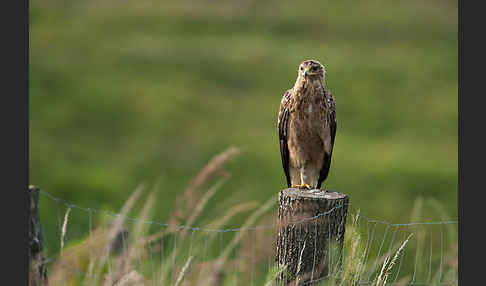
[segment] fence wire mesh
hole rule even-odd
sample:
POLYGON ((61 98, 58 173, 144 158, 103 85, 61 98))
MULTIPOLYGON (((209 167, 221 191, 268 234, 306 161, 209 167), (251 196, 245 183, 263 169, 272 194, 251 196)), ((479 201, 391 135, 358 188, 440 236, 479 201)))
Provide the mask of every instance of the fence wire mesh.
MULTIPOLYGON (((259 209, 241 227, 223 228, 227 221, 223 215, 219 221, 208 226, 178 225, 148 219, 148 209, 142 209, 137 217, 132 217, 123 212, 118 213, 76 205, 41 190, 42 198, 39 208, 56 208, 57 220, 53 223, 41 219, 45 239, 50 285, 274 285, 276 275, 283 270, 278 268, 275 261, 275 248, 277 228, 276 214, 267 211, 276 203, 275 199, 259 209), (78 217, 77 221, 83 221, 85 225, 70 229, 71 217, 78 217), (265 224, 254 225, 262 220, 265 224)), ((457 285, 457 220, 450 220, 426 222, 392 223, 367 217, 349 204, 344 247, 342 253, 342 268, 338 279, 329 279, 335 274, 329 273, 323 277, 315 277, 297 285, 457 285)), ((331 214, 335 209, 304 220, 311 221, 331 214)), ((330 255, 328 264, 332 266, 335 258, 330 255)), ((314 247, 315 252, 316 246, 304 245, 302 247, 314 247)))

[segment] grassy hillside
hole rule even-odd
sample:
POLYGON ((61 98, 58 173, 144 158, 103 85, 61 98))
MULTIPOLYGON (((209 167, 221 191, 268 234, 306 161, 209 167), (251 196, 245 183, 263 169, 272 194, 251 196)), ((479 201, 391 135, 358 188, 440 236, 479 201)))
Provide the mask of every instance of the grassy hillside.
MULTIPOLYGON (((336 98, 338 127, 331 171, 325 187, 349 194, 354 207, 368 216, 395 222, 407 222, 416 197, 431 197, 441 203, 452 218, 457 217, 457 3, 453 1, 275 1, 84 1, 32 0, 30 7, 30 182, 57 196, 82 206, 118 211, 137 184, 161 182, 154 219, 165 222, 177 196, 211 157, 230 146, 242 147, 242 152, 229 166, 232 177, 211 202, 205 217, 213 218, 237 202, 254 201, 262 203, 285 186, 285 178, 281 166, 276 126, 276 118, 281 96, 295 81, 298 64, 305 59, 317 59, 327 67, 327 85, 336 98)), ((51 223, 46 229, 55 229, 56 213, 55 208, 43 208, 41 216, 51 223)), ((72 217, 71 227, 86 228, 87 216, 72 217)), ((438 220, 438 216, 423 219, 438 220)))

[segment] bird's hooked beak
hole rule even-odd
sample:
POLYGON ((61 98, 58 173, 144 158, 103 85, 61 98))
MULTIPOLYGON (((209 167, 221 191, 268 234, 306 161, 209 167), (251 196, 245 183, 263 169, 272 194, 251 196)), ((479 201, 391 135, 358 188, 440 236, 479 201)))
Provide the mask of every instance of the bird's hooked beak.
POLYGON ((308 78, 308 76, 317 74, 313 72, 310 72, 309 68, 305 68, 304 71, 304 77, 307 78, 308 78))

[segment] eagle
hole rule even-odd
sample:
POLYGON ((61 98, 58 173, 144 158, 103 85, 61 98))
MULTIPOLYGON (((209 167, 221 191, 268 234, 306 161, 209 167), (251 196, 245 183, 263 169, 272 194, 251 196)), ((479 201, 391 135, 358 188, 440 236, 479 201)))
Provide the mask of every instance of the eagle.
POLYGON ((322 182, 327 178, 329 173, 337 125, 336 116, 336 108, 334 99, 330 92, 326 90, 325 79, 325 68, 321 63, 315 60, 306 60, 299 65, 297 78, 293 87, 285 92, 281 100, 277 123, 282 164, 289 188, 311 189, 320 189, 322 182))

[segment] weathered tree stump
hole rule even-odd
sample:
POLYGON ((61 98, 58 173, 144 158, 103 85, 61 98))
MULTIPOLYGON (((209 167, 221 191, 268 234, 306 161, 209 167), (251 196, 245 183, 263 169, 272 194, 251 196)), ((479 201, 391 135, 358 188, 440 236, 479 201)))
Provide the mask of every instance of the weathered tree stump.
POLYGON ((39 188, 33 186, 29 186, 28 193, 29 215, 28 235, 29 243, 28 248, 29 258, 29 286, 43 286, 47 285, 47 268, 45 264, 45 258, 43 252, 43 241, 40 220, 38 206, 39 188))
POLYGON ((315 285, 330 273, 339 270, 341 266, 341 254, 344 238, 347 209, 349 199, 346 195, 335 192, 320 190, 302 190, 290 188, 282 190, 279 194, 279 203, 278 214, 279 224, 278 229, 276 261, 280 269, 284 269, 276 278, 277 285, 295 286, 300 285, 315 285))

